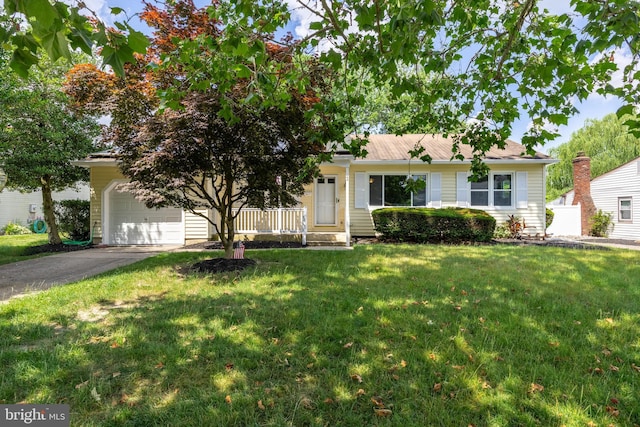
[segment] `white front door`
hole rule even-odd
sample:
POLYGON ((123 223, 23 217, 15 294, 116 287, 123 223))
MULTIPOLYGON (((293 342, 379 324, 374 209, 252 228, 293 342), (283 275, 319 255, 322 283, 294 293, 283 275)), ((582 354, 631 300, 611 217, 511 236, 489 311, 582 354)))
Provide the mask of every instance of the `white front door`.
POLYGON ((316 225, 336 225, 336 177, 323 176, 316 178, 315 188, 316 190, 315 217, 316 215, 316 225))

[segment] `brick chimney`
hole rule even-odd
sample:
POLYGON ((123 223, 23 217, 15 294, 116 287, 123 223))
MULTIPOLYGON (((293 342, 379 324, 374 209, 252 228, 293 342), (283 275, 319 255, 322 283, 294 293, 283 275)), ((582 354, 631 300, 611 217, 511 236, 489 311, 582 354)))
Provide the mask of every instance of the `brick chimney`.
POLYGON ((590 230, 590 221, 592 217, 596 212, 596 208, 591 196, 590 185, 591 179, 590 158, 586 156, 584 152, 577 152, 577 157, 573 159, 573 172, 574 192, 573 205, 581 204, 581 235, 588 235, 590 230))

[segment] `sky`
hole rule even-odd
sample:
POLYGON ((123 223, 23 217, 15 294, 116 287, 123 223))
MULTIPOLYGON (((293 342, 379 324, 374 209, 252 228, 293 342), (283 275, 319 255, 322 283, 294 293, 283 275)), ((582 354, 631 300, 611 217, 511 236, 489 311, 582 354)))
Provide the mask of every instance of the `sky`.
MULTIPOLYGON (((616 111, 622 104, 617 98, 602 96, 594 93, 585 101, 575 105, 580 112, 569 118, 567 125, 563 125, 558 129, 559 137, 542 147, 538 147, 539 151, 547 153, 549 149, 569 141, 572 133, 583 127, 586 120, 596 120, 616 111)), ((130 22, 135 28, 140 22, 133 16, 142 9, 142 1, 138 0, 84 0, 85 4, 108 23, 112 23, 114 19, 110 14, 110 7, 120 7, 130 16, 134 17, 130 22)), ((296 9, 293 13, 294 21, 289 29, 296 37, 303 37, 309 33, 308 24, 313 21, 307 12, 296 9)), ((565 13, 571 11, 570 0, 540 0, 540 9, 546 8, 552 13, 565 13)), ((526 131, 531 122, 531 118, 523 117, 514 124, 511 139, 519 142, 526 131)), ((628 52, 618 51, 614 56, 621 69, 632 60, 628 52)), ((207 4, 206 0, 195 0, 196 5, 203 5, 207 4)), ((621 72, 613 76, 614 79, 621 79, 621 72)), ((287 0, 292 5, 296 0, 287 0)), ((118 16, 118 20, 122 20, 123 16, 118 16)), ((142 27, 137 28, 144 31, 142 27)))

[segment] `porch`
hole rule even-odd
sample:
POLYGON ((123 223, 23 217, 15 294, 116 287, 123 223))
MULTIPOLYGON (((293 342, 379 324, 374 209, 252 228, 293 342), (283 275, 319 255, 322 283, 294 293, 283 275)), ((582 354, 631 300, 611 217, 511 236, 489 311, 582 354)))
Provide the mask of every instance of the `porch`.
POLYGON ((306 206, 299 208, 284 208, 263 210, 254 208, 243 208, 235 219, 235 231, 239 238, 249 240, 259 240, 301 241, 302 245, 317 246, 349 246, 346 232, 320 232, 308 230, 308 219, 306 206))

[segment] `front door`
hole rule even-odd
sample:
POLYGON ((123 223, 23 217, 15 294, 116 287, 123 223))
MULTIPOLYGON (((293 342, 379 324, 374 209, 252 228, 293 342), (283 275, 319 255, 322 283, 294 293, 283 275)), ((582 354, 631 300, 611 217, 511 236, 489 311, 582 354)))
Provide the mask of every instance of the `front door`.
POLYGON ((336 177, 330 177, 325 176, 316 178, 315 189, 316 187, 316 202, 315 207, 316 225, 336 225, 336 177))

